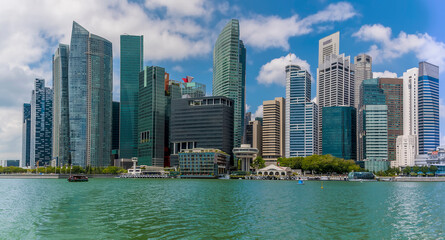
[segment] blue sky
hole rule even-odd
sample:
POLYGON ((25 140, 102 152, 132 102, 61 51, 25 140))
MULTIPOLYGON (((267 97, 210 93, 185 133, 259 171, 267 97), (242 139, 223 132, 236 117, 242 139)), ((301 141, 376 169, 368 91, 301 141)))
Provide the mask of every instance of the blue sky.
MULTIPOLYGON (((285 94, 283 66, 289 53, 293 54, 293 61, 308 68, 314 77, 311 96, 315 97, 315 78, 318 59, 318 39, 340 30, 340 52, 353 57, 361 52, 370 53, 374 57, 373 72, 389 71, 385 75, 395 74, 400 77, 406 69, 418 66, 419 60, 427 60, 441 67, 440 79, 445 79, 445 30, 442 25, 445 3, 441 1, 325 1, 321 0, 303 1, 234 0, 230 1, 194 0, 152 0, 130 1, 125 0, 35 1, 16 0, 0 2, 0 82, 2 87, 0 91, 0 159, 19 159, 21 155, 21 104, 29 101, 34 78, 43 76, 51 86, 51 57, 59 42, 69 44, 73 19, 93 33, 109 39, 113 43, 114 65, 114 99, 119 100, 119 34, 144 34, 144 65, 155 65, 165 67, 173 79, 179 80, 187 75, 194 76, 196 81, 207 84, 207 92, 211 95, 212 77, 212 53, 214 43, 221 29, 230 18, 240 19, 241 35, 247 49, 247 104, 250 112, 261 114, 258 108, 263 102, 285 94)), ((441 111, 441 133, 445 137, 445 112, 441 111)), ((444 87, 441 80, 440 99, 445 99, 444 87)))

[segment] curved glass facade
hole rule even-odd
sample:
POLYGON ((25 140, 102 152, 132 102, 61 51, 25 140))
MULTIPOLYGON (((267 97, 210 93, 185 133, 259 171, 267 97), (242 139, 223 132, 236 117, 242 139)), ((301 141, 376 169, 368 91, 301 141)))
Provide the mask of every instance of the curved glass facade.
POLYGON ((70 144, 69 149, 71 156, 71 163, 74 165, 84 166, 88 165, 95 166, 108 166, 111 153, 111 127, 112 95, 112 44, 107 40, 98 36, 91 34, 85 29, 77 23, 73 22, 72 34, 69 58, 69 69, 68 74, 70 128, 70 144))
POLYGON ((224 96, 234 100, 234 147, 240 146, 242 137, 244 123, 245 101, 245 74, 246 52, 243 42, 239 40, 239 21, 233 18, 224 28, 217 39, 214 49, 213 58, 213 96, 224 96))

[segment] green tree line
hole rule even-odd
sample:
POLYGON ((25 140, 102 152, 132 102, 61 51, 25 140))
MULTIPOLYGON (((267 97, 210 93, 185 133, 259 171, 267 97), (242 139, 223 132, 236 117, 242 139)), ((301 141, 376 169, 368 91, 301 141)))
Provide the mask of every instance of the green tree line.
POLYGON ((312 171, 316 173, 326 174, 329 173, 347 173, 353 171, 360 171, 361 168, 352 160, 345 160, 341 158, 338 158, 328 154, 329 155, 315 155, 304 157, 280 158, 278 160, 280 166, 289 167, 293 169, 301 169, 304 171, 312 171))

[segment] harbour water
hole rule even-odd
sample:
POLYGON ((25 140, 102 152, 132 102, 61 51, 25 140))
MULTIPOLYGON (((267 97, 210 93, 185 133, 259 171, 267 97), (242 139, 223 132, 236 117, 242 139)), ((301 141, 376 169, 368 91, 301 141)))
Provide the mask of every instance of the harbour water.
POLYGON ((168 179, 93 179, 86 183, 70 183, 63 179, 0 179, 0 239, 184 239, 364 239, 445 239, 445 183, 441 182, 324 182, 321 190, 321 182, 307 182, 303 185, 298 185, 296 181, 216 180, 168 179))

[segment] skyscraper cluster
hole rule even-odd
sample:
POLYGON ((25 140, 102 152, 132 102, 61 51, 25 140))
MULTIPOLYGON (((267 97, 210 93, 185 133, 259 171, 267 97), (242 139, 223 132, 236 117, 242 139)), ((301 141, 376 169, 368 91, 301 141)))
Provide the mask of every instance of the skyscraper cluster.
MULTIPOLYGON (((330 154, 336 157, 355 160, 365 168, 374 171, 383 170, 391 166, 399 167, 412 166, 416 155, 434 151, 439 144, 439 97, 438 66, 422 61, 417 68, 408 69, 401 78, 372 78, 372 58, 365 54, 358 54, 351 63, 351 57, 340 53, 340 33, 337 32, 319 40, 319 58, 317 72, 316 99, 311 99, 313 78, 307 69, 291 62, 284 68, 286 86, 284 97, 263 101, 263 118, 251 119, 251 113, 245 113, 246 59, 246 49, 241 39, 238 19, 232 19, 225 25, 217 39, 213 50, 213 77, 212 96, 206 96, 206 86, 187 76, 180 81, 174 81, 164 67, 156 66, 144 66, 144 37, 135 35, 120 35, 120 102, 112 102, 113 67, 112 42, 90 32, 74 21, 70 45, 60 44, 53 56, 53 89, 45 87, 45 79, 36 79, 31 101, 23 105, 23 129, 22 166, 67 165, 102 167, 114 164, 119 159, 138 158, 138 164, 158 167, 178 166, 182 160, 187 159, 187 170, 194 172, 189 152, 195 154, 208 151, 220 153, 230 158, 231 165, 237 165, 231 150, 247 143, 256 148, 267 164, 276 164, 279 158, 302 157, 318 154, 330 154)), ((224 161, 218 163, 218 172, 223 172, 224 161)), ((201 169, 197 172, 212 172, 214 168, 205 170, 201 169)))

